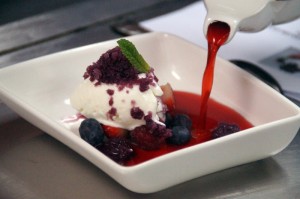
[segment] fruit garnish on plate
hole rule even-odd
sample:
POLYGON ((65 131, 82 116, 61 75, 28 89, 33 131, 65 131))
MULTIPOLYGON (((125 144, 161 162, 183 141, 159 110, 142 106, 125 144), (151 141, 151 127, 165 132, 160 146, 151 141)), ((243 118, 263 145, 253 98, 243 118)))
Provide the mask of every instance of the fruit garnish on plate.
POLYGON ((213 125, 209 125, 209 129, 205 129, 201 134, 201 129, 198 129, 197 121, 198 115, 191 114, 191 110, 199 110, 199 103, 194 103, 190 100, 200 101, 200 96, 183 92, 174 91, 169 83, 163 85, 159 85, 155 70, 150 66, 139 52, 133 43, 125 39, 121 39, 117 41, 118 46, 111 49, 102 54, 98 60, 87 67, 83 76, 84 80, 75 90, 70 99, 71 104, 81 115, 79 131, 81 138, 118 163, 126 166, 135 165, 161 155, 203 142, 213 138, 213 129, 216 129, 214 134, 219 137, 232 133, 223 126, 223 130, 217 129, 217 121, 213 120, 213 125), (200 132, 201 136, 194 137, 192 132, 200 132))

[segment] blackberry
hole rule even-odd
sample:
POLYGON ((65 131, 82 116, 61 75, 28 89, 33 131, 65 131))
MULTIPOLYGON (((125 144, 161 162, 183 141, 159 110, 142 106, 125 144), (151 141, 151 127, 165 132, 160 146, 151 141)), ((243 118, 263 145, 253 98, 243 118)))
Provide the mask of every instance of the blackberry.
POLYGON ((104 133, 101 125, 97 120, 93 119, 85 119, 81 124, 79 128, 79 131, 81 138, 93 146, 96 147, 102 144, 104 139, 104 133))
POLYGON ((212 131, 212 138, 214 139, 219 138, 224 136, 229 135, 236 132, 240 131, 240 127, 239 126, 235 124, 231 124, 223 122, 221 123, 219 123, 217 127, 212 131))
POLYGON ((131 159, 134 155, 134 151, 131 144, 127 139, 123 138, 113 138, 109 139, 102 145, 98 148, 100 151, 110 158, 116 162, 120 164, 124 164, 127 161, 131 159))

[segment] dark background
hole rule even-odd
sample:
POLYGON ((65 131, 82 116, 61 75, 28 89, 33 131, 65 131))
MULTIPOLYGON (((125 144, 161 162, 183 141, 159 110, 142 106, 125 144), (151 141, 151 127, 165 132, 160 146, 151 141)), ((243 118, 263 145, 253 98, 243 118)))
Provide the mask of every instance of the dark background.
POLYGON ((0 0, 0 25, 18 20, 34 15, 40 14, 44 12, 49 11, 67 6, 76 3, 85 1, 83 0, 0 0))

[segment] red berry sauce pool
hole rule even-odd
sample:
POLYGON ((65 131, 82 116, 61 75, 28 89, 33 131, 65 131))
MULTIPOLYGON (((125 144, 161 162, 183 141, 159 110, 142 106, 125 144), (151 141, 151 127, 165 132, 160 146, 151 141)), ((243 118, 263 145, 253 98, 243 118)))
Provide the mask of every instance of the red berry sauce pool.
POLYGON ((149 151, 138 148, 139 147, 134 148, 135 152, 135 156, 124 165, 127 166, 132 166, 146 161, 165 154, 184 148, 198 144, 207 141, 211 140, 211 130, 217 126, 220 121, 230 123, 234 123, 240 126, 240 129, 243 130, 252 127, 252 124, 248 122, 245 118, 238 113, 232 109, 217 102, 210 98, 207 102, 207 115, 205 129, 199 128, 199 109, 200 105, 199 103, 201 96, 195 94, 184 92, 178 91, 174 91, 174 93, 176 104, 176 113, 183 113, 189 115, 192 120, 193 124, 192 129, 192 138, 188 144, 181 146, 174 146, 167 144, 163 145, 161 149, 157 150, 149 151))
POLYGON ((193 124, 192 129, 192 139, 188 144, 181 146, 164 145, 161 149, 152 151, 147 151, 137 148, 135 149, 136 155, 125 165, 130 166, 135 165, 156 157, 187 147, 211 140, 211 131, 217 126, 219 122, 233 123, 238 125, 242 131, 243 130, 252 127, 252 124, 250 123, 238 113, 232 109, 221 104, 209 98, 212 89, 216 56, 219 48, 227 41, 230 31, 230 27, 225 23, 217 21, 209 25, 207 34, 208 48, 208 53, 206 69, 205 70, 202 81, 202 95, 200 96, 195 94, 176 91, 174 92, 176 104, 176 113, 184 113, 190 116, 193 124))

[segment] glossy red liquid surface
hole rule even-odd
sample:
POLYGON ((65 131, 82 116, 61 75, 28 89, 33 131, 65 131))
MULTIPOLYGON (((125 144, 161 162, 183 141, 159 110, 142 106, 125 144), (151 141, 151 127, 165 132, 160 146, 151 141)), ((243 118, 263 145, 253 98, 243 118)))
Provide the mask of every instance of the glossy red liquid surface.
POLYGON ((208 100, 207 105, 207 117, 206 122, 205 129, 199 128, 199 116, 200 100, 201 96, 195 94, 184 92, 178 91, 174 91, 174 94, 176 102, 176 113, 184 113, 190 116, 193 122, 192 131, 193 136, 190 142, 183 146, 176 146, 165 144, 161 149, 152 151, 147 151, 136 147, 135 149, 136 155, 130 161, 126 163, 126 166, 130 166, 138 164, 162 155, 184 148, 188 147, 211 140, 211 132, 217 125, 220 122, 234 123, 240 126, 240 129, 243 130, 252 127, 251 123, 250 123, 238 113, 232 109, 221 104, 211 99, 208 100))
POLYGON ((207 116, 206 118, 207 112, 207 105, 210 94, 212 89, 214 73, 215 63, 217 53, 220 47, 221 46, 227 41, 230 31, 230 27, 225 23, 217 21, 209 25, 207 33, 208 49, 208 53, 206 69, 205 70, 202 81, 202 94, 201 103, 200 114, 199 118, 200 122, 199 124, 200 128, 204 129, 205 127, 207 116))

